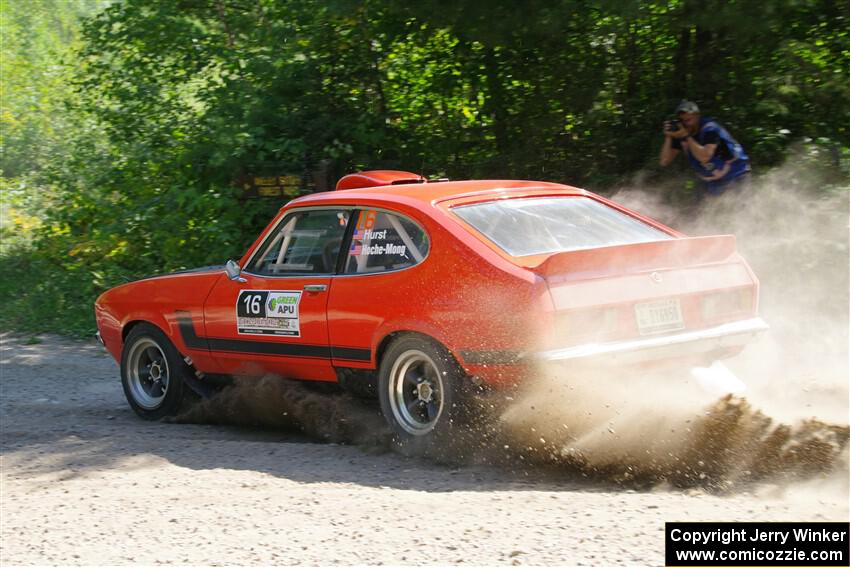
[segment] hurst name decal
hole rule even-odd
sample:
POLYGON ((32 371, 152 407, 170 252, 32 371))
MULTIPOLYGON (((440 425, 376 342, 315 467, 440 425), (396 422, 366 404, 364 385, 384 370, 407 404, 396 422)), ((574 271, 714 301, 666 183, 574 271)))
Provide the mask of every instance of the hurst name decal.
POLYGON ((349 255, 391 255, 406 256, 406 246, 384 241, 386 241, 388 234, 387 230, 356 229, 351 244, 349 255))

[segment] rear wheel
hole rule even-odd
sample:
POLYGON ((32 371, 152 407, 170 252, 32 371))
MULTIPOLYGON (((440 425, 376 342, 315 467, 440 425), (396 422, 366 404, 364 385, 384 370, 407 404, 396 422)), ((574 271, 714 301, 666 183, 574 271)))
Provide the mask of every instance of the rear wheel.
POLYGON ((181 407, 186 389, 182 378, 192 372, 176 349, 161 330, 147 323, 142 323, 132 329, 125 340, 121 361, 121 374, 124 393, 131 407, 140 417, 150 420, 156 420, 177 414, 181 407))
POLYGON ((433 440, 443 436, 452 429, 459 428, 464 420, 465 375, 451 355, 441 346, 429 340, 416 336, 405 336, 392 343, 385 353, 380 364, 378 386, 382 412, 392 428, 399 443, 405 445, 433 440))

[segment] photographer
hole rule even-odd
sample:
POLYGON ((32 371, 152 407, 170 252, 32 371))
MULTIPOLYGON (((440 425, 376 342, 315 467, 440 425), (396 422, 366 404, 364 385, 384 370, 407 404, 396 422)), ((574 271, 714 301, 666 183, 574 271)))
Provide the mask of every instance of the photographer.
POLYGON ((704 193, 718 196, 730 188, 741 188, 749 176, 750 168, 749 159, 743 148, 720 123, 713 119, 701 117, 698 105, 689 101, 682 101, 675 110, 676 118, 665 121, 663 130, 665 138, 660 155, 660 166, 667 167, 676 157, 680 151, 684 151, 691 166, 704 183, 704 193))

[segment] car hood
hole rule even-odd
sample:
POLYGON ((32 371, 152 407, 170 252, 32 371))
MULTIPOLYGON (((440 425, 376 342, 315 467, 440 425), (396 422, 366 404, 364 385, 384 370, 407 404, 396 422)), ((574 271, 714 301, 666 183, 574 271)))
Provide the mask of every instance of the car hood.
POLYGON ((164 274, 156 276, 150 276, 144 279, 149 279, 153 277, 162 277, 180 274, 199 273, 223 270, 225 269, 225 265, 212 265, 208 266, 178 270, 164 274))

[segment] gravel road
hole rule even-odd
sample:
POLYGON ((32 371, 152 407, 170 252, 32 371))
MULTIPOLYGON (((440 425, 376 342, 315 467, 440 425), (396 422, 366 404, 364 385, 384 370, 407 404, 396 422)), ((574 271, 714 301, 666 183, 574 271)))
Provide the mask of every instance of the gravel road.
POLYGON ((46 336, 34 341, 5 334, 0 345, 0 398, 2 402, 2 469, 0 499, 0 555, 3 565, 454 565, 663 565, 664 521, 729 521, 848 520, 847 471, 841 470, 787 483, 765 482, 718 494, 661 484, 637 491, 588 475, 494 465, 447 466, 365 446, 324 443, 292 431, 178 423, 147 423, 137 418, 125 403, 115 363, 97 345, 46 336))

